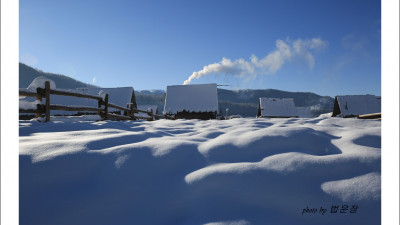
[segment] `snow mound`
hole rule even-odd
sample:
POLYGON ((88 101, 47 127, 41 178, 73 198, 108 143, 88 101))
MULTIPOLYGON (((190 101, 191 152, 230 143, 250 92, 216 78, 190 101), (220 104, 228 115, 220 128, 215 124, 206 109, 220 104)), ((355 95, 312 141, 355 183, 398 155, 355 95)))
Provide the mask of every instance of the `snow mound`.
POLYGON ((36 121, 20 121, 20 183, 20 224, 224 224, 380 224, 381 121, 320 117, 311 118, 270 119, 266 118, 240 118, 232 120, 204 120, 113 121, 74 121, 66 119, 44 123, 36 121), (336 214, 331 212, 331 207, 358 205, 357 213, 336 214), (304 212, 315 207, 328 209, 325 214, 304 212))
POLYGON ((379 173, 373 172, 368 174, 344 180, 334 181, 323 183, 321 186, 322 190, 328 194, 336 196, 345 202, 349 202, 356 201, 372 199, 379 200, 381 193, 381 177, 379 173))
POLYGON ((31 92, 36 92, 37 88, 45 88, 45 82, 48 81, 50 82, 50 89, 56 89, 56 85, 54 81, 48 78, 43 76, 38 76, 40 77, 36 77, 27 88, 28 91, 31 92))
POLYGON ((38 100, 37 100, 33 102, 26 101, 23 99, 19 99, 19 109, 26 109, 24 110, 33 109, 37 109, 37 105, 39 104, 43 104, 42 101, 38 100))

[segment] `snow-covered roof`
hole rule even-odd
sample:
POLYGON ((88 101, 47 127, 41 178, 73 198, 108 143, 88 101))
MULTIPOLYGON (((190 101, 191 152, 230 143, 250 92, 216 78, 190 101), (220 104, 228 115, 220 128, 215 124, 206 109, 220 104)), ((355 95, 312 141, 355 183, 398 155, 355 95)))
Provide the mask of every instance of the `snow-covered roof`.
POLYGON ((266 116, 266 117, 270 116, 275 117, 287 117, 298 116, 295 105, 293 99, 289 98, 260 98, 261 117, 262 116, 266 116))
POLYGON ((218 103, 217 88, 217 84, 213 83, 209 84, 180 85, 167 86, 165 104, 164 109, 164 113, 170 113, 175 114, 184 110, 191 112, 218 112, 218 103))
POLYGON ((311 111, 310 107, 295 107, 294 100, 290 98, 260 98, 261 116, 270 117, 294 117, 309 118, 313 117, 311 111))
POLYGON ((297 113, 300 118, 309 118, 313 117, 311 111, 310 107, 296 107, 296 109, 297 113))
POLYGON ((379 113, 381 112, 381 101, 379 97, 372 95, 347 95, 343 96, 336 96, 335 100, 334 109, 334 116, 340 114, 344 117, 360 115, 364 114, 379 113), (340 112, 336 110, 340 108, 340 112))

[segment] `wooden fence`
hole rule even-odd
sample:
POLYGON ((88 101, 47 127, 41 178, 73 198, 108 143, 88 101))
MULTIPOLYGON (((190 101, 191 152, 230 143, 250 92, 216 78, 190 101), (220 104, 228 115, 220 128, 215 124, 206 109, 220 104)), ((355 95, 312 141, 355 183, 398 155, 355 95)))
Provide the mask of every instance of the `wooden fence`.
POLYGON ((70 92, 59 90, 54 90, 50 89, 50 82, 46 80, 45 84, 45 88, 37 88, 36 93, 19 90, 19 96, 23 96, 36 97, 36 99, 42 101, 43 97, 46 99, 45 104, 37 104, 37 109, 19 109, 19 113, 35 113, 36 117, 40 117, 44 114, 46 122, 50 120, 50 111, 55 110, 85 112, 93 112, 98 113, 103 120, 113 119, 120 120, 130 120, 143 119, 151 121, 155 118, 167 118, 160 115, 155 115, 152 109, 149 111, 140 110, 138 109, 119 106, 109 102, 109 95, 105 94, 104 100, 102 97, 90 95, 79 93, 70 92), (97 100, 98 104, 98 108, 87 106, 77 106, 55 105, 50 104, 51 100, 51 95, 56 95, 69 96, 97 100), (110 113, 108 109, 112 108, 123 111, 123 115, 119 115, 114 113, 110 113), (145 113, 150 117, 145 117, 135 116, 134 114, 139 112, 145 113))

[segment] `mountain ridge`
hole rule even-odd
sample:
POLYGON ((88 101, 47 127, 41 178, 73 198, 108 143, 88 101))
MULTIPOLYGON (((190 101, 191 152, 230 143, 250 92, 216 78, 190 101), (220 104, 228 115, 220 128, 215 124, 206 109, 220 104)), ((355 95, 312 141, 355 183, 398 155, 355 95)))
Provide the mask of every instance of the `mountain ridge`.
POLYGON ((20 62, 19 65, 19 88, 27 88, 32 81, 37 77, 42 76, 44 76, 52 80, 56 83, 56 87, 62 89, 71 89, 87 87, 98 87, 98 86, 82 82, 68 76, 60 74, 45 72, 38 69, 32 67, 20 62))

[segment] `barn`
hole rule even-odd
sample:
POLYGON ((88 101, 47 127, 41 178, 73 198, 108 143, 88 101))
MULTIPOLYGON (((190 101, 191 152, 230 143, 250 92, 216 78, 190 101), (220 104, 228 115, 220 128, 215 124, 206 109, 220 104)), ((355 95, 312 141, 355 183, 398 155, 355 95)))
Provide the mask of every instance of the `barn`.
POLYGON ((339 116, 344 118, 355 117, 361 115, 379 115, 380 118, 381 108, 381 98, 377 96, 371 95, 345 95, 341 96, 336 96, 335 99, 332 115, 333 118, 339 116))
POLYGON ((178 85, 167 86, 166 91, 166 95, 164 109, 163 114, 172 116, 176 119, 201 119, 205 120, 210 119, 216 119, 218 112, 218 105, 217 84, 213 83, 209 84, 178 85))

